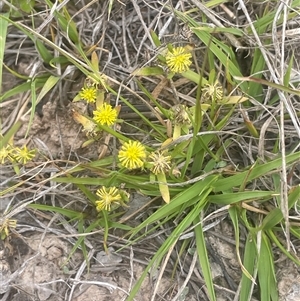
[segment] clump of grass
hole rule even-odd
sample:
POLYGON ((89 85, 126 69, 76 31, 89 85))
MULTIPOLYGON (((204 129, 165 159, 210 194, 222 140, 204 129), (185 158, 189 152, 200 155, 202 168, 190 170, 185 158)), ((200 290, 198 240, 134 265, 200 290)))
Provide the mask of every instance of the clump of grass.
MULTIPOLYGON (((204 223, 207 217, 217 217, 222 211, 231 222, 235 235, 236 253, 241 272, 239 300, 249 300, 254 295, 255 285, 259 285, 260 300, 278 300, 274 256, 271 246, 275 245, 293 262, 300 264, 296 254, 290 252, 290 236, 299 238, 298 224, 290 224, 289 213, 299 202, 300 187, 293 183, 289 186, 286 181, 288 170, 292 178, 294 167, 299 160, 298 146, 288 152, 284 147, 284 117, 290 119, 297 134, 299 130, 295 120, 298 113, 292 111, 284 93, 291 96, 300 94, 289 82, 293 67, 292 60, 289 65, 282 64, 282 81, 275 80, 265 50, 256 46, 250 61, 250 76, 245 77, 234 49, 241 46, 238 38, 250 36, 256 39, 252 46, 268 43, 268 39, 260 40, 258 34, 267 31, 278 11, 270 6, 258 15, 258 19, 244 28, 228 28, 217 22, 215 28, 205 25, 209 19, 216 21, 210 13, 214 3, 202 4, 191 0, 191 11, 184 12, 167 7, 177 22, 184 22, 198 43, 206 45, 206 49, 201 53, 193 46, 173 42, 164 44, 154 31, 148 32, 156 52, 149 63, 132 71, 132 80, 139 93, 101 71, 98 45, 85 45, 66 6, 60 11, 54 10, 53 4, 47 1, 48 9, 53 9, 50 20, 55 20, 57 32, 67 39, 70 51, 21 22, 14 22, 11 14, 1 15, 1 21, 6 27, 10 24, 32 39, 42 62, 61 68, 74 68, 82 73, 85 79, 84 84, 73 99, 73 120, 80 123, 88 136, 82 147, 86 147, 104 137, 108 137, 113 146, 112 150, 101 153, 98 160, 86 163, 80 163, 52 177, 51 182, 73 184, 87 199, 90 212, 64 208, 56 205, 29 204, 29 208, 59 213, 65 217, 81 235, 74 244, 71 254, 79 247, 87 260, 87 248, 84 242, 86 234, 103 228, 103 248, 109 253, 108 242, 110 230, 121 229, 128 240, 128 245, 133 245, 143 237, 153 234, 157 229, 176 222, 165 241, 161 244, 131 291, 127 300, 133 300, 150 269, 161 266, 176 245, 181 245, 183 254, 189 242, 181 244, 179 240, 188 232, 194 232, 195 252, 200 264, 208 299, 217 300, 205 238, 204 223), (134 228, 123 222, 122 217, 135 191, 157 200, 155 212, 134 228), (109 102, 111 98, 115 98, 136 113, 144 126, 138 127, 121 115, 121 104, 109 102), (271 137, 272 145, 267 144, 266 130, 259 121, 266 118, 270 122, 274 120, 280 124, 280 130, 271 137), (155 117, 154 121, 136 108, 124 90, 144 102, 155 117), (183 91, 185 86, 194 91, 183 104, 178 95, 178 90, 183 91), (172 105, 167 106, 160 96, 165 87, 174 99, 172 105), (264 87, 277 89, 278 93, 265 101, 264 87), (76 107, 77 102, 85 103, 93 114, 87 114, 76 107), (133 130, 145 139, 134 139, 122 128, 133 130), (269 113, 271 105, 280 109, 280 118, 269 113), (241 229, 246 233, 244 249, 241 253, 241 229), (285 228, 286 243, 279 239, 285 228), (281 103, 286 103, 287 115, 281 103), (199 67, 199 53, 203 58, 199 67), (204 13, 199 17, 201 7, 204 13), (230 43, 223 39, 224 34, 230 43), (269 71, 264 73, 267 64, 269 71)), ((30 85, 25 82, 2 95, 1 102, 21 91, 31 90, 31 122, 38 102, 65 77, 47 73, 42 76, 32 77, 30 85)), ((13 128, 1 140, 1 153, 7 151, 7 144, 17 129, 13 128)), ((23 164, 34 156, 30 151, 22 158, 14 155, 15 160, 23 164)), ((7 237, 9 227, 3 222, 0 229, 7 237)), ((278 19, 278 26, 285 26, 286 18, 278 19)), ((295 15, 292 9, 286 16, 290 19, 295 15)), ((178 298, 185 287, 178 289, 178 298)), ((0 48, 3 57, 5 43, 0 48)))

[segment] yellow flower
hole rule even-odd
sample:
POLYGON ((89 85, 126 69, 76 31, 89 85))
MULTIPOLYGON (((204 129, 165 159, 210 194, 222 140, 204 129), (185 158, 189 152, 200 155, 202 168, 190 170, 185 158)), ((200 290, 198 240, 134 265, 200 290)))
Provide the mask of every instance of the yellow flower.
POLYGON ((14 148, 13 156, 19 163, 26 164, 26 163, 34 158, 36 151, 34 150, 28 150, 26 146, 21 147, 23 148, 14 148))
POLYGON ((171 168, 170 166, 171 160, 171 156, 167 156, 165 151, 158 151, 150 154, 149 157, 152 161, 148 162, 152 165, 150 171, 156 175, 160 173, 164 173, 168 172, 171 168))
POLYGON ((166 56, 166 63, 169 68, 172 72, 178 73, 182 73, 187 71, 192 63, 191 59, 192 57, 191 53, 187 51, 184 47, 176 47, 172 49, 172 51, 169 50, 166 56))
POLYGON ((102 104, 97 110, 93 112, 94 116, 93 119, 98 123, 101 125, 105 125, 109 126, 114 124, 116 122, 117 116, 118 115, 117 110, 110 105, 106 103, 102 104))
POLYGON ((79 97, 89 103, 94 103, 96 101, 97 95, 97 88, 94 86, 91 86, 87 87, 83 87, 79 93, 79 97))
POLYGON ((146 151, 144 146, 139 142, 130 140, 130 141, 123 144, 120 151, 119 152, 118 157, 120 161, 122 166, 126 167, 128 169, 134 169, 143 167, 145 162, 144 162, 146 158, 146 151))
POLYGON ((12 160, 11 155, 11 150, 12 150, 10 146, 7 146, 0 149, 0 164, 4 164, 6 160, 7 159, 12 160))
POLYGON ((119 191, 116 187, 109 187, 111 188, 101 187, 103 188, 97 190, 96 194, 99 198, 100 199, 95 202, 96 204, 96 209, 98 212, 102 210, 105 210, 110 211, 111 209, 111 204, 115 202, 116 203, 120 204, 121 201, 122 203, 122 197, 119 191))

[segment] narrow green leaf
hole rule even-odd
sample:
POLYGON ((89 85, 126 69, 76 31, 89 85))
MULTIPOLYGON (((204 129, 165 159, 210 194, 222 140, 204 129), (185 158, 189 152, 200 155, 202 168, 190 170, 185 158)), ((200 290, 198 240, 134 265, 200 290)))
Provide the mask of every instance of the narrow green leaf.
POLYGON ((234 227, 235 236, 236 250, 237 257, 242 271, 244 275, 248 278, 253 282, 255 282, 255 280, 252 276, 244 266, 241 259, 240 254, 240 250, 239 248, 240 244, 239 225, 239 214, 238 210, 236 206, 232 206, 228 211, 234 227))
POLYGON ((161 42, 158 37, 156 33, 151 29, 150 32, 151 37, 156 47, 160 47, 161 46, 161 42))
POLYGON ((78 212, 73 210, 57 207, 50 206, 41 204, 30 204, 26 206, 33 209, 41 210, 44 211, 55 212, 59 213, 69 218, 74 219, 83 219, 84 215, 82 212, 78 212))
MULTIPOLYGON (((195 220, 199 216, 201 211, 202 211, 206 204, 206 199, 208 194, 209 194, 211 190, 208 186, 207 190, 203 191, 199 196, 196 205, 185 217, 165 241, 159 249, 155 254, 136 283, 131 291, 129 297, 125 300, 132 301, 139 290, 142 284, 150 269, 157 265, 161 262, 162 259, 168 251, 171 246, 175 244, 180 236, 195 220)), ((164 206, 169 206, 172 204, 172 200, 169 204, 164 206)), ((144 226, 148 226, 147 222, 144 226)))
MULTIPOLYGON (((257 267, 257 248, 256 244, 255 239, 251 233, 248 233, 248 234, 245 246, 244 256, 243 260, 243 264, 246 270, 251 274, 254 279, 255 277, 254 273, 257 267)), ((251 300, 253 287, 253 282, 244 274, 242 274, 240 296, 239 300, 245 300, 243 301, 251 300)))
POLYGON ((279 208, 275 208, 271 211, 270 211, 264 219, 261 228, 260 226, 260 230, 266 230, 271 229, 274 227, 283 220, 283 216, 282 212, 279 208))
MULTIPOLYGON (((277 172, 281 168, 282 164, 282 160, 280 157, 269 162, 260 165, 256 164, 256 166, 252 169, 250 174, 248 170, 226 178, 220 179, 215 183, 215 187, 214 192, 221 192, 230 190, 234 187, 239 187, 246 179, 248 183, 254 179, 258 178, 267 174, 273 170, 277 172)), ((300 152, 295 152, 297 153, 290 154, 286 156, 286 163, 289 164, 298 161, 300 156, 300 152)))
POLYGON ((213 280, 209 262, 207 250, 205 240, 202 225, 198 222, 200 222, 199 216, 196 218, 194 223, 199 223, 197 227, 194 228, 196 243, 198 256, 203 275, 207 289, 209 297, 211 301, 217 301, 214 288, 213 284, 213 280))
POLYGON ((72 20, 71 19, 68 12, 66 8, 64 6, 63 10, 63 14, 56 11, 55 14, 59 24, 62 30, 66 32, 68 36, 73 43, 78 44, 80 43, 79 35, 76 27, 76 23, 72 20))
MULTIPOLYGON (((6 19, 1 18, 0 21, 0 95, 1 93, 2 84, 3 74, 2 76, 3 70, 3 61, 5 49, 6 40, 8 23, 6 19)), ((6 13, 2 15, 5 16, 7 18, 10 16, 8 15, 10 14, 6 13)))
POLYGON ((170 203, 165 205, 161 207, 148 218, 134 229, 132 236, 136 234, 145 227, 150 225, 155 222, 164 218, 174 211, 178 211, 181 206, 185 203, 193 200, 194 199, 198 199, 198 196, 202 194, 202 192, 208 189, 217 179, 216 175, 211 177, 207 177, 205 180, 197 182, 190 187, 177 194, 173 199, 171 199, 170 203))
MULTIPOLYGON (((14 96, 17 94, 30 90, 31 86, 31 81, 27 81, 29 82, 23 83, 15 87, 4 93, 0 96, 0 102, 1 102, 9 98, 10 97, 14 96)), ((47 79, 41 78, 42 79, 35 78, 35 84, 36 88, 42 87, 44 84, 46 80, 47 79)))
POLYGON ((300 266, 300 260, 292 253, 287 251, 286 247, 282 245, 282 244, 277 237, 277 236, 272 229, 268 229, 270 230, 266 230, 266 232, 270 238, 271 240, 282 252, 283 253, 296 264, 299 266, 300 266))
POLYGON ((260 300, 268 301, 270 300, 275 301, 279 300, 277 289, 275 271, 273 258, 273 254, 268 237, 262 231, 262 236, 261 245, 258 263, 258 276, 260 287, 260 300))
POLYGON ((255 200, 263 199, 266 198, 266 200, 271 197, 274 193, 275 192, 267 191, 263 191, 257 190, 259 191, 247 191, 245 192, 227 193, 215 195, 210 195, 207 200, 211 203, 213 203, 221 205, 227 205, 236 203, 244 201, 255 200))
POLYGON ((245 77, 235 76, 234 78, 237 80, 242 81, 246 81, 258 83, 262 85, 265 85, 291 94, 300 96, 300 90, 290 88, 283 85, 268 81, 260 78, 250 77, 245 77))
POLYGON ((53 58, 53 55, 38 38, 35 42, 36 48, 41 57, 44 62, 49 64, 53 58))
POLYGON ((157 66, 153 67, 149 66, 150 67, 145 67, 137 69, 134 71, 133 71, 131 75, 136 76, 149 76, 162 75, 164 74, 164 70, 161 67, 157 66))
POLYGON ((300 198, 299 200, 300 192, 300 185, 299 185, 295 187, 290 191, 288 198, 288 206, 290 210, 298 201, 299 206, 300 204, 300 198))
POLYGON ((294 58, 294 53, 293 53, 290 58, 289 64, 287 70, 286 69, 286 74, 284 76, 284 86, 288 87, 290 82, 291 74, 293 66, 294 58))
POLYGON ((10 127, 10 128, 4 136, 5 137, 0 138, 0 150, 8 144, 11 139, 15 134, 21 126, 22 124, 22 122, 21 121, 17 121, 14 125, 10 127))

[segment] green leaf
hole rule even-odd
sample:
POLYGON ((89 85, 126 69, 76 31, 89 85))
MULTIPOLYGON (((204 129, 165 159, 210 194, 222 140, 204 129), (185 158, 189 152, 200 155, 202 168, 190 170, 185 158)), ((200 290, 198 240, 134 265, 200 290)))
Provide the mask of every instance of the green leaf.
POLYGON ((269 229, 271 230, 266 230, 266 232, 270 238, 273 243, 287 256, 287 258, 291 259, 293 262, 299 266, 300 266, 300 261, 297 256, 292 253, 288 251, 287 250, 285 246, 281 243, 277 237, 278 235, 275 234, 273 230, 274 229, 269 229))
POLYGON ((286 74, 284 76, 284 84, 287 88, 289 86, 291 75, 292 70, 293 66, 294 58, 294 52, 291 56, 288 67, 286 71, 286 74))
MULTIPOLYGON (((5 19, 1 18, 0 21, 0 94, 1 94, 3 74, 3 61, 5 49, 6 39, 7 33, 8 21, 5 19)), ((10 17, 8 13, 2 15, 6 17, 6 18, 10 17)))
POLYGON ((211 203, 219 204, 220 205, 224 205, 233 204, 244 201, 257 200, 264 198, 268 199, 271 198, 274 193, 275 192, 269 191, 263 191, 257 190, 259 191, 247 191, 245 192, 227 193, 215 195, 210 195, 207 200, 211 203))
POLYGON ((30 204, 26 206, 33 209, 35 209, 44 211, 55 212, 56 212, 65 216, 72 219, 83 219, 84 215, 84 213, 75 211, 73 210, 57 207, 40 204, 30 204))
POLYGON ((148 218, 134 229, 131 236, 135 235, 142 229, 148 226, 157 221, 167 217, 174 212, 178 212, 183 205, 187 202, 194 203, 198 199, 202 192, 207 190, 217 180, 217 176, 211 176, 202 181, 197 182, 190 187, 177 194, 170 202, 169 204, 166 204, 161 207, 148 218))
MULTIPOLYGON (((243 264, 246 270, 251 274, 254 279, 255 277, 255 271, 257 268, 257 249, 256 242, 252 234, 248 232, 248 234, 245 246, 244 256, 243 260, 243 264)), ((240 296, 239 300, 251 300, 252 293, 253 287, 253 282, 244 274, 242 274, 240 296)))
POLYGON ((29 14, 33 9, 35 4, 35 0, 19 0, 20 9, 25 12, 29 14))
POLYGON ((37 104, 41 101, 44 96, 55 86, 59 79, 59 77, 51 76, 49 76, 44 85, 37 98, 36 95, 36 82, 34 79, 31 83, 31 89, 32 101, 31 114, 27 129, 25 136, 27 136, 30 130, 30 128, 34 118, 37 104))
POLYGON ((155 32, 151 29, 150 32, 151 37, 156 47, 160 47, 161 46, 161 42, 155 32))
MULTIPOLYGON (((218 180, 214 185, 215 187, 214 192, 218 192, 229 191, 234 187, 238 187, 246 181, 247 183, 255 179, 263 176, 267 174, 273 170, 278 173, 278 169, 280 169, 282 165, 282 158, 278 158, 268 162, 260 165, 256 164, 256 165, 251 171, 247 170, 243 172, 238 173, 235 175, 218 180)), ((295 152, 297 153, 290 154, 286 156, 286 164, 289 164, 298 161, 300 156, 300 152, 295 152)))
POLYGON ((262 225, 259 229, 262 230, 266 230, 271 229, 274 227, 283 220, 283 216, 282 212, 279 208, 275 208, 271 211, 270 211, 264 219, 262 225))
POLYGON ((208 293, 209 297, 211 301, 217 301, 214 288, 212 275, 209 262, 207 250, 202 226, 200 222, 199 216, 195 218, 195 223, 198 223, 194 230, 195 234, 196 244, 198 256, 203 275, 208 293))
POLYGON ((164 74, 164 70, 160 67, 158 66, 154 66, 156 67, 145 67, 137 69, 134 71, 133 71, 131 75, 136 76, 149 76, 162 75, 164 74))
MULTIPOLYGON (((8 144, 11 139, 15 134, 21 126, 22 124, 22 122, 21 121, 17 121, 14 125, 10 127, 6 134, 2 138, 0 135, 0 150, 8 144)), ((0 195, 1 197, 1 193, 0 195)))
POLYGON ((260 287, 260 300, 268 301, 270 300, 275 301, 279 300, 277 289, 275 271, 273 258, 273 254, 268 237, 262 232, 261 244, 258 263, 258 276, 260 287))
POLYGON ((76 23, 73 20, 72 21, 66 8, 64 6, 63 11, 63 13, 59 13, 57 10, 55 13, 56 17, 60 26, 63 31, 67 33, 68 36, 73 43, 78 44, 80 43, 79 35, 76 27, 76 23))
POLYGON ((231 207, 230 207, 228 211, 234 227, 235 236, 236 250, 237 258, 240 265, 242 271, 244 275, 248 278, 253 282, 255 282, 255 280, 249 272, 244 266, 241 260, 240 254, 240 250, 239 248, 240 244, 239 225, 239 221, 238 217, 239 215, 238 208, 235 206, 231 207))
POLYGON ((268 81, 260 78, 252 77, 246 77, 234 76, 235 79, 241 81, 248 81, 261 84, 262 85, 264 85, 277 89, 291 94, 300 96, 300 90, 295 89, 287 87, 283 85, 268 81))
POLYGON ((53 56, 52 54, 38 38, 35 42, 36 48, 41 57, 44 62, 49 64, 53 58, 53 56))
MULTIPOLYGON (((171 248, 175 245, 178 239, 183 232, 198 218, 206 204, 206 199, 211 190, 210 185, 207 183, 206 189, 200 191, 200 195, 198 190, 199 197, 198 195, 197 199, 198 201, 194 207, 176 227, 172 233, 168 237, 159 249, 155 254, 136 283, 131 291, 129 297, 125 300, 132 301, 139 290, 142 284, 150 269, 156 266, 160 263, 162 259, 169 250, 171 248)), ((159 212, 162 208, 166 208, 171 205, 174 200, 169 203, 158 210, 159 212)), ((149 225, 148 223, 144 223, 144 227, 149 225)), ((195 194, 195 185, 193 185, 194 189, 192 189, 195 194)), ((147 220, 148 220, 152 217, 150 216, 147 220)))

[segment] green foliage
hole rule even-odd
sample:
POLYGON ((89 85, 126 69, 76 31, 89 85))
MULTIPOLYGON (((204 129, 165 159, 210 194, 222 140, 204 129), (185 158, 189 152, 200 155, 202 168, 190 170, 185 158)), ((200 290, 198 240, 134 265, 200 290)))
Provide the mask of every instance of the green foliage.
MULTIPOLYGON (((251 300, 255 285, 259 285, 260 300, 278 300, 275 265, 271 245, 275 245, 291 260, 300 266, 297 256, 287 251, 283 242, 278 239, 286 222, 281 206, 280 181, 278 174, 284 163, 288 168, 299 161, 300 152, 288 153, 284 158, 276 156, 277 146, 268 158, 261 159, 258 155, 254 164, 234 165, 228 150, 233 145, 239 145, 243 139, 252 139, 254 145, 261 138, 258 126, 245 115, 243 126, 233 133, 228 129, 228 125, 237 119, 235 114, 245 107, 252 107, 251 98, 263 103, 263 91, 264 85, 292 95, 300 95, 299 91, 290 86, 293 62, 291 57, 282 85, 263 79, 262 73, 266 66, 260 47, 253 50, 249 74, 256 76, 244 76, 232 46, 222 40, 219 34, 229 34, 238 39, 252 34, 252 29, 247 27, 243 29, 205 26, 193 15, 193 11, 184 13, 175 11, 178 20, 184 22, 195 35, 196 39, 207 47, 201 68, 183 69, 193 63, 190 59, 195 50, 190 46, 181 47, 185 50, 177 55, 186 59, 185 66, 176 57, 172 57, 174 70, 168 64, 167 52, 174 52, 175 44, 164 45, 154 31, 149 32, 158 53, 151 60, 151 66, 146 64, 131 73, 138 93, 134 92, 115 78, 111 78, 102 73, 95 45, 88 47, 82 41, 75 21, 65 5, 60 11, 53 10, 53 17, 58 30, 68 41, 68 50, 56 45, 49 36, 45 36, 24 23, 15 21, 9 14, 0 14, 0 59, 3 63, 7 29, 9 25, 23 32, 33 42, 42 62, 54 69, 72 67, 84 74, 87 85, 97 90, 94 106, 98 109, 113 96, 138 115, 142 126, 133 125, 130 120, 117 119, 114 125, 101 124, 86 114, 78 113, 77 118, 87 132, 87 145, 96 141, 95 137, 109 136, 122 146, 133 138, 118 129, 118 124, 124 124, 147 139, 143 141, 143 161, 140 168, 129 168, 119 160, 119 146, 113 148, 112 153, 93 161, 72 165, 51 178, 52 182, 69 184, 84 196, 87 202, 87 212, 41 204, 29 204, 28 208, 62 215, 70 225, 74 224, 79 235, 69 255, 69 260, 77 249, 81 249, 84 256, 88 262, 88 251, 84 238, 95 230, 103 235, 102 246, 109 253, 107 245, 111 230, 119 229, 128 239, 128 245, 133 245, 160 228, 170 224, 176 219, 176 224, 170 234, 150 260, 142 275, 134 285, 127 300, 133 300, 150 270, 159 266, 187 229, 194 232, 197 253, 209 300, 217 300, 202 220, 208 212, 221 209, 227 212, 234 231, 236 252, 241 271, 240 300, 251 300), (137 192, 156 201, 156 209, 134 228, 122 221, 127 193, 137 192), (181 81, 195 90, 186 105, 174 103, 169 109, 156 92, 160 84, 173 92, 172 97, 178 97, 173 89, 174 81, 181 81), (170 157, 169 169, 155 175, 150 167, 149 154, 156 151, 166 151, 170 157), (118 205, 115 210, 97 210, 98 196, 95 192, 100 187, 107 187, 106 200, 115 201, 118 205), (124 91, 129 92, 147 106, 155 121, 139 110, 124 91), (153 92, 146 82, 150 78, 159 79, 153 92), (109 195, 110 187, 122 188, 121 194, 109 195), (268 188, 257 185, 263 179, 268 179, 270 183, 268 188), (242 251, 241 230, 246 234, 246 242, 242 251)), ((39 102, 65 78, 48 72, 30 78, 21 75, 5 66, 7 70, 23 82, 0 96, 0 103, 24 91, 30 92, 31 99, 30 116, 26 134, 28 136, 39 102)), ((275 10, 264 10, 253 25, 258 34, 265 33, 271 26, 275 16, 275 10)), ((0 140, 0 151, 12 140, 22 123, 17 121, 0 140)), ((288 194, 288 209, 299 206, 300 186, 292 187, 288 194)), ((36 1, 19 1, 20 8, 25 12, 32 12, 36 1)), ((12 192, 23 183, 15 183, 0 193, 2 195, 12 192)), ((294 237, 300 238, 299 228, 292 226, 289 230, 294 237)), ((208 7, 213 7, 225 1, 215 0, 204 3, 208 7)), ((115 2, 110 0, 107 8, 109 19, 115 2)), ((83 100, 79 94, 74 98, 73 104, 83 100)), ((53 2, 46 0, 49 10, 53 9, 53 2)), ((3 64, 0 64, 0 85, 2 80, 3 64)), ((187 245, 186 240, 182 245, 181 255, 187 245)), ((129 155, 126 160, 139 160, 129 155)), ((296 12, 291 12, 287 18, 292 18, 296 12)), ((114 108, 119 113, 121 107, 114 108)), ((290 6, 295 7, 297 0, 290 6)), ((278 24, 283 22, 281 17, 278 24)), ((237 160, 241 154, 237 153, 237 160)))

